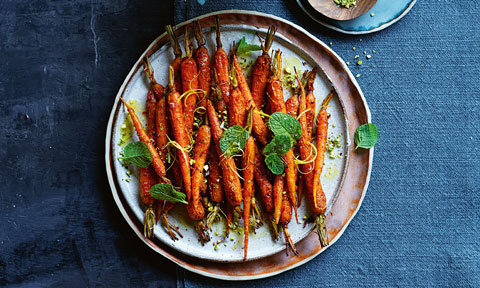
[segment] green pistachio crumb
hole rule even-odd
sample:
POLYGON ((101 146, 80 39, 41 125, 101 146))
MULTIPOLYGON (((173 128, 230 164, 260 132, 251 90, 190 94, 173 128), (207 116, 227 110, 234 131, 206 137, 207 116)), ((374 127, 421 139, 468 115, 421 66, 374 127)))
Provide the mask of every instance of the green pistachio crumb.
POLYGON ((372 17, 376 16, 375 15, 375 13, 373 12, 369 15, 372 17))
POLYGON ((357 61, 357 65, 361 65, 363 62, 364 61, 361 60, 357 61))
POLYGON ((354 58, 354 59, 358 59, 360 56, 357 54, 354 58))
POLYGON ((357 75, 356 73, 356 78, 359 78, 361 74, 359 72, 357 75))
POLYGON ((356 49, 356 47, 352 47, 352 50, 355 51, 356 49))

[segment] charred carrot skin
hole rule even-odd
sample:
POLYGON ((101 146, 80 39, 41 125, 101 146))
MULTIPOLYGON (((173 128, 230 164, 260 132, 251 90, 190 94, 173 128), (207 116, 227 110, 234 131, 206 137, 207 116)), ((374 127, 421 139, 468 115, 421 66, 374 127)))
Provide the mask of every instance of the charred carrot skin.
POLYGON ((220 127, 220 123, 218 117, 214 108, 211 102, 207 99, 207 110, 209 121, 211 126, 212 136, 214 140, 216 149, 220 159, 220 163, 222 170, 223 181, 225 193, 226 198, 229 204, 234 207, 240 205, 242 201, 242 193, 240 180, 237 173, 235 164, 234 159, 230 156, 225 155, 221 153, 219 146, 220 137, 223 135, 223 131, 220 127))
POLYGON ((196 108, 197 97, 198 81, 198 74, 197 65, 195 61, 192 57, 193 49, 189 40, 188 33, 188 28, 185 31, 185 43, 186 57, 182 60, 181 65, 182 92, 185 99, 181 99, 184 101, 184 107, 185 125, 190 135, 193 127, 194 117, 194 112, 196 108))
POLYGON ((205 100, 209 99, 210 93, 211 76, 210 63, 210 59, 208 51, 205 45, 205 40, 202 33, 200 24, 198 20, 195 23, 195 37, 197 41, 198 47, 195 52, 195 60, 197 64, 198 74, 198 88, 203 90, 203 95, 199 95, 199 102, 197 106, 204 108, 206 107, 205 100))
POLYGON ((222 47, 220 32, 219 20, 218 16, 215 18, 216 22, 216 39, 217 49, 214 58, 215 73, 217 78, 217 85, 219 86, 222 93, 222 98, 227 105, 229 103, 230 95, 230 81, 229 72, 228 55, 222 47))
POLYGON ((183 185, 188 199, 191 199, 191 185, 190 162, 189 154, 187 150, 189 146, 189 137, 185 125, 181 97, 179 93, 175 91, 173 80, 173 67, 169 66, 170 74, 170 81, 169 85, 170 91, 168 95, 169 118, 172 123, 172 130, 175 141, 180 145, 181 149, 177 149, 177 157, 182 175, 183 185))
POLYGON ((182 60, 182 52, 176 36, 171 25, 167 25, 165 28, 169 36, 171 46, 173 47, 175 57, 172 63, 172 66, 174 70, 174 78, 175 88, 177 92, 183 91, 182 90, 181 73, 180 68, 182 60))
POLYGON ((260 114, 259 115, 259 110, 256 106, 249 88, 237 57, 235 54, 235 46, 233 52, 233 62, 235 71, 235 75, 238 82, 238 86, 243 95, 244 98, 247 103, 247 110, 253 107, 254 109, 252 130, 255 137, 262 145, 266 145, 268 141, 268 130, 260 114))
POLYGON ((157 175, 161 178, 166 182, 170 182, 165 177, 165 167, 159 156, 159 155, 152 142, 143 128, 141 123, 136 114, 133 108, 122 98, 120 98, 126 107, 130 115, 140 141, 144 142, 147 146, 152 156, 152 165, 157 175))
MULTIPOLYGON (((267 87, 268 92, 269 96, 269 102, 272 112, 278 112, 287 113, 286 106, 283 94, 283 85, 280 79, 281 75, 282 63, 281 53, 279 49, 275 53, 275 57, 272 66, 272 72, 268 80, 267 87)), ((291 148, 283 157, 284 162, 286 165, 285 170, 285 174, 287 186, 288 196, 294 208, 297 223, 298 223, 297 210, 296 180, 296 168, 294 162, 294 158, 293 151, 291 148)))
POLYGON ((252 195, 254 194, 254 188, 253 177, 254 179, 255 144, 253 138, 249 137, 246 144, 245 148, 245 152, 243 158, 243 176, 244 180, 243 195, 243 201, 244 207, 243 211, 244 227, 244 260, 248 259, 247 258, 248 243, 249 231, 249 225, 251 202, 252 195))
POLYGON ((216 150, 213 144, 210 146, 209 159, 209 166, 208 185, 208 189, 211 200, 220 204, 223 200, 223 187, 222 174, 220 166, 220 161, 216 150))
POLYGON ((194 152, 194 161, 192 176, 192 191, 190 200, 187 198, 189 203, 187 206, 187 210, 191 219, 194 220, 201 220, 204 216, 205 213, 204 208, 200 200, 200 192, 201 184, 205 182, 203 181, 204 177, 203 172, 211 140, 211 136, 210 129, 207 125, 204 125, 199 128, 197 136, 195 143, 194 152))
POLYGON ((255 180, 259 187, 261 195, 262 200, 264 204, 265 209, 268 213, 272 213, 274 209, 273 206, 273 187, 268 178, 266 174, 267 168, 263 160, 261 152, 256 143, 255 144, 254 151, 255 161, 254 174, 255 180))
POLYGON ((266 87, 267 82, 270 72, 270 68, 272 60, 269 55, 269 51, 273 42, 274 36, 276 31, 276 27, 270 26, 266 36, 265 45, 261 45, 263 52, 261 56, 257 57, 253 68, 252 79, 252 86, 251 90, 252 96, 256 106, 260 108, 263 106, 265 97, 266 87))

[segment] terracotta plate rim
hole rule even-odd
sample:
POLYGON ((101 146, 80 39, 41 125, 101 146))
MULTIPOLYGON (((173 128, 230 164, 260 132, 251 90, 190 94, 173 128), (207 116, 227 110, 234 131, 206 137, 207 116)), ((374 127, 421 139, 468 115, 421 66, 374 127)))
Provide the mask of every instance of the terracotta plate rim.
MULTIPOLYGON (((107 178, 112 191, 112 195, 122 215, 138 237, 150 248, 188 271, 204 276, 224 280, 238 281, 247 280, 252 280, 270 277, 295 268, 306 263, 320 254, 337 241, 342 235, 359 210, 366 194, 369 184, 373 161, 374 149, 370 149, 369 154, 369 163, 364 186, 358 204, 348 220, 327 247, 325 247, 316 253, 304 259, 284 268, 268 273, 244 276, 231 276, 207 272, 193 267, 173 257, 165 251, 153 245, 153 242, 145 238, 128 214, 120 198, 120 194, 117 190, 111 167, 111 155, 112 127, 114 122, 119 99, 129 82, 125 80, 115 97, 114 104, 112 108, 106 130, 105 155, 107 178)), ((300 26, 282 18, 274 15, 254 11, 242 10, 221 10, 196 17, 175 25, 182 26, 191 22, 196 19, 200 19, 215 15, 228 14, 233 14, 254 15, 272 19, 289 25, 305 34, 331 53, 342 66, 359 95, 364 106, 367 122, 371 122, 371 113, 363 93, 354 76, 339 55, 324 43, 300 26)), ((142 55, 136 62, 125 79, 130 79, 136 71, 135 69, 142 60, 143 55, 152 49, 158 41, 166 35, 166 32, 155 39, 142 54, 142 55)))

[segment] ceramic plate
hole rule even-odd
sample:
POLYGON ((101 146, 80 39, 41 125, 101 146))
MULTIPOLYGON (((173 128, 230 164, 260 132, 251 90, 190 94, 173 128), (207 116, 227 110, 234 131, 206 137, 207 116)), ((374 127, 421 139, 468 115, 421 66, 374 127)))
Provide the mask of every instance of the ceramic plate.
MULTIPOLYGON (((139 59, 127 77, 116 98, 107 129, 106 146, 106 156, 107 172, 114 198, 126 220, 140 238, 153 249, 186 269, 208 276, 223 279, 240 280, 267 277, 295 267, 309 260, 324 250, 319 245, 317 236, 309 233, 309 226, 297 225, 294 220, 289 224, 289 229, 300 253, 298 257, 285 255, 283 238, 276 242, 271 241, 267 224, 258 230, 256 235, 252 236, 249 245, 249 262, 242 262, 243 239, 242 235, 234 233, 234 240, 225 239, 218 250, 214 250, 211 242, 202 247, 183 208, 178 205, 170 214, 171 221, 181 227, 184 238, 173 243, 159 224, 155 228, 155 239, 151 240, 143 237, 143 211, 138 198, 138 172, 132 167, 133 173, 130 177, 126 175, 126 170, 117 159, 122 148, 118 145, 120 138, 120 126, 124 123, 125 111, 119 103, 119 96, 131 101, 137 109, 137 114, 142 115, 148 84, 142 70, 141 59, 145 56, 149 57, 155 70, 155 77, 159 83, 167 83, 167 67, 162 64, 171 62, 173 56, 167 35, 163 34, 153 42, 139 59), (127 176, 131 181, 127 182, 127 176)), ((320 68, 315 85, 315 95, 320 102, 334 88, 338 94, 327 110, 332 115, 329 130, 334 136, 341 135, 342 145, 336 152, 342 154, 342 158, 328 159, 322 177, 322 183, 326 192, 328 208, 327 225, 329 232, 330 245, 336 241, 358 209, 365 192, 370 172, 373 150, 356 153, 350 142, 356 127, 370 121, 370 114, 361 92, 354 78, 340 58, 324 44, 299 27, 275 16, 245 11, 223 11, 198 17, 204 29, 210 52, 214 51, 214 37, 213 28, 215 15, 219 15, 222 26, 222 40, 227 51, 233 41, 238 41, 242 36, 246 37, 247 42, 256 43, 254 32, 264 33, 269 24, 273 24, 278 28, 277 35, 273 48, 282 48, 285 66, 295 66, 303 71, 317 64, 320 68)), ((211 232, 212 242, 221 239, 224 224, 218 223, 211 232)), ((299 220, 303 222, 303 215, 309 215, 308 205, 304 199, 299 214, 299 220)), ((191 20, 177 26, 180 36, 191 20)), ((251 55, 252 59, 258 55, 251 55)))
POLYGON ((366 34, 376 32, 386 28, 398 21, 409 12, 416 2, 416 0, 397 0, 393 1, 389 0, 378 0, 376 4, 365 14, 355 19, 344 21, 339 21, 327 18, 319 13, 311 6, 307 0, 296 0, 301 9, 310 17, 318 23, 324 26, 342 33, 351 34, 366 34))

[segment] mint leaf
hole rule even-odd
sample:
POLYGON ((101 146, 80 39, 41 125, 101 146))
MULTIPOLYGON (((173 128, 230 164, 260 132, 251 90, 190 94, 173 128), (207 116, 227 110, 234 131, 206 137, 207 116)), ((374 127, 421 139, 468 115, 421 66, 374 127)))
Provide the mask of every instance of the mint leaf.
POLYGON ((278 155, 274 154, 270 154, 265 158, 265 162, 267 166, 272 173, 276 175, 281 175, 284 171, 285 167, 283 162, 281 158, 278 155))
POLYGON ((172 203, 178 203, 189 204, 187 203, 189 202, 185 201, 186 195, 183 193, 179 192, 174 189, 172 185, 164 183, 160 183, 155 185, 151 187, 149 192, 152 197, 159 200, 165 200, 172 203))
POLYGON ((290 136, 288 135, 276 135, 272 140, 272 141, 265 146, 263 152, 264 155, 276 154, 277 156, 282 157, 293 147, 293 142, 290 136))
POLYGON ((370 123, 366 123, 358 127, 354 135, 354 140, 356 145, 355 149, 359 148, 369 149, 373 147, 376 143, 377 142, 379 137, 378 128, 375 124, 370 123))
POLYGON ((136 142, 132 142, 125 146, 124 151, 124 156, 119 158, 139 167, 144 168, 148 167, 152 161, 152 157, 147 145, 143 142, 138 141, 136 142))
POLYGON ((244 128, 238 125, 234 125, 226 130, 221 137, 219 141, 219 147, 222 153, 226 155, 233 155, 241 152, 245 146, 247 141, 251 134, 244 128))
POLYGON ((257 51, 261 50, 261 48, 260 46, 246 43, 245 38, 246 37, 242 37, 242 38, 236 49, 236 55, 241 55, 246 54, 252 51, 257 51))
POLYGON ((269 119, 269 124, 270 128, 275 135, 289 135, 293 140, 297 140, 301 138, 302 132, 301 126, 297 119, 285 113, 279 112, 275 112, 277 113, 273 113, 269 119))

